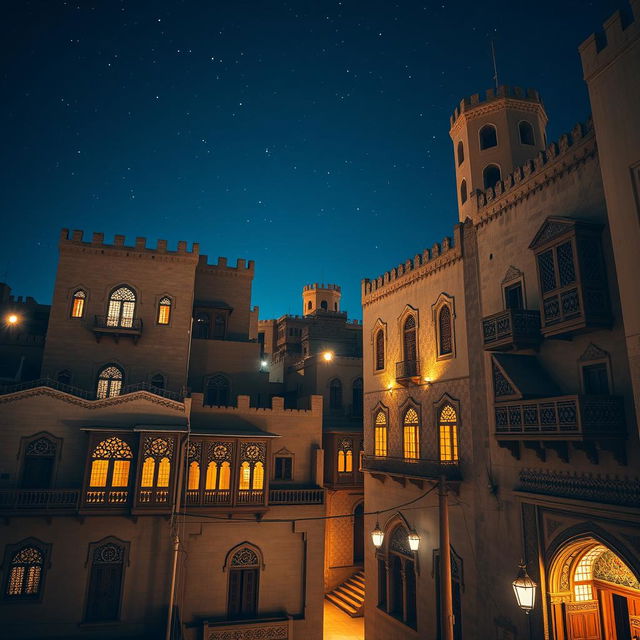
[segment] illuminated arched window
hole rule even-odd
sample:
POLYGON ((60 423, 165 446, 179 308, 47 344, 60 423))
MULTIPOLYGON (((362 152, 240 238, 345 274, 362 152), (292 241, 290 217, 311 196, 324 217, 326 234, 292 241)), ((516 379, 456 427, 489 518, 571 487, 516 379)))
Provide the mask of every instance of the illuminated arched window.
POLYGON ((136 299, 134 291, 125 285, 114 290, 110 295, 107 316, 107 326, 128 328, 132 327, 135 313, 136 299))
POLYGON ((376 333, 375 338, 375 367, 376 371, 384 370, 385 366, 385 340, 384 333, 383 329, 379 329, 376 333))
POLYGON ((460 166, 464 161, 464 146, 462 141, 459 141, 457 147, 457 158, 458 166, 460 166))
POLYGON ((406 361, 417 361, 417 348, 416 325, 416 321, 414 315, 409 315, 404 323, 403 330, 403 337, 404 359, 406 361))
POLYGON ((250 488, 250 484, 251 468, 249 463, 250 462, 246 461, 241 464, 240 470, 239 485, 239 490, 247 490, 250 488))
POLYGON ((205 485, 205 491, 211 492, 210 496, 218 496, 213 498, 213 502, 226 500, 229 496, 227 495, 230 489, 231 473, 230 461, 233 454, 232 447, 232 443, 217 441, 208 445, 208 457, 209 461, 206 468, 205 485), (225 492, 224 495, 219 492, 225 492))
POLYGON ((86 293, 82 290, 77 290, 73 295, 72 299, 71 318, 81 318, 84 316, 86 297, 86 293))
POLYGON ((449 306, 445 304, 440 310, 438 314, 438 355, 450 355, 453 351, 452 328, 452 319, 451 310, 449 306))
POLYGON ((8 569, 8 575, 5 594, 9 598, 21 598, 19 599, 37 598, 40 594, 42 580, 44 567, 44 553, 34 545, 28 544, 21 548, 11 556, 8 569))
POLYGON ((463 179, 461 182, 460 189, 460 198, 461 204, 464 204, 467 200, 468 196, 467 191, 467 187, 466 180, 463 179))
POLYGON ((220 468, 220 473, 219 490, 230 490, 231 470, 230 463, 225 461, 221 463, 220 468))
POLYGON ((535 144, 534 133, 533 127, 530 122, 526 121, 521 121, 519 124, 519 135, 521 144, 531 146, 535 144))
POLYGON ((497 131, 495 125, 487 124, 480 129, 479 134, 480 149, 482 150, 490 148, 497 146, 497 131))
POLYGON ((441 462, 455 462, 459 460, 458 441, 458 433, 457 414, 455 408, 450 404, 445 404, 439 412, 439 457, 441 462))
POLYGON ((251 488, 254 490, 262 490, 264 487, 264 466, 262 462, 256 462, 254 469, 251 488))
POLYGON ((228 406, 230 399, 230 386, 229 379, 220 373, 208 379, 206 388, 205 401, 205 405, 212 406, 228 406))
POLYGON ((374 428, 375 432, 374 445, 374 454, 377 456, 387 456, 387 423, 386 414, 380 409, 375 416, 375 424, 374 428))
POLYGON ((339 378, 334 378, 330 383, 330 400, 329 405, 330 409, 334 411, 342 408, 342 384, 339 378))
MULTIPOLYGON (((142 471, 140 485, 143 488, 152 488, 165 489, 170 485, 171 467, 171 460, 173 456, 174 443, 173 439, 164 438, 155 436, 145 436, 143 443, 143 457, 144 461, 142 471)), ((168 496, 166 491, 155 492, 153 496, 149 492, 141 494, 142 501, 148 501, 152 499, 164 501, 168 496)))
POLYGON ((86 498, 88 503, 123 503, 127 501, 131 460, 133 459, 133 454, 129 445, 118 437, 109 437, 97 444, 92 451, 89 484, 86 498))
POLYGON ((492 164, 485 167, 483 171, 483 181, 485 190, 494 187, 501 179, 501 173, 500 168, 496 165, 492 164))
POLYGON ((404 413, 403 428, 403 444, 404 458, 409 459, 417 459, 419 456, 419 420, 418 415, 415 409, 410 408, 404 413))
POLYGON ((158 304, 158 318, 157 323, 163 325, 168 325, 170 322, 171 310, 172 302, 170 297, 166 296, 161 298, 158 304))
POLYGON ((188 490, 193 491, 198 490, 200 485, 200 463, 194 460, 189 463, 188 472, 188 477, 187 486, 188 490))
POLYGON ((351 473, 353 470, 353 440, 350 438, 344 438, 338 442, 337 463, 337 469, 339 473, 351 473))
POLYGON ((101 370, 99 374, 98 379, 96 394, 97 399, 103 399, 118 396, 122 388, 123 380, 123 372, 117 365, 108 365, 101 370))
POLYGON ((238 502, 243 503, 261 503, 264 498, 264 482, 266 445, 262 442, 240 442, 240 464, 238 482, 238 487, 239 491, 237 495, 238 502))

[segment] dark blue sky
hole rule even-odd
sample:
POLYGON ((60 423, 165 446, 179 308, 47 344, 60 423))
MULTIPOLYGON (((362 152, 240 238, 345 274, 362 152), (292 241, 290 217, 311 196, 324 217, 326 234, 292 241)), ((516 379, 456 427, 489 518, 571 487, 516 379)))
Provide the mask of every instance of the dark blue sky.
POLYGON ((621 4, 612 1, 454 2, 292 0, 288 2, 209 1, 73 2, 16 0, 4 3, 0 34, 2 102, 0 280, 7 280, 16 293, 49 302, 55 274, 59 228, 65 227, 104 232, 110 242, 114 233, 158 239, 199 241, 204 254, 256 260, 254 298, 263 318, 300 311, 302 284, 316 281, 335 282, 343 286, 343 308, 360 318, 360 279, 377 275, 444 237, 457 220, 451 147, 448 135, 449 114, 461 98, 493 85, 489 39, 495 39, 500 83, 539 88, 550 118, 548 138, 553 140, 590 112, 576 47, 621 4))

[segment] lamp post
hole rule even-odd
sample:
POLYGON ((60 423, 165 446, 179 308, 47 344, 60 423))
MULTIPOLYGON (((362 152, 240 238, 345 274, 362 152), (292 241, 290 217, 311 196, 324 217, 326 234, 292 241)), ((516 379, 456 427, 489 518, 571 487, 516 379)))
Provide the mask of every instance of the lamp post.
POLYGON ((517 576, 512 585, 516 598, 519 607, 527 614, 534 608, 537 584, 531 579, 526 570, 526 564, 522 559, 519 565, 520 569, 517 576))
POLYGON ((376 520, 376 525, 374 529, 371 533, 372 541, 376 548, 381 548, 384 538, 384 532, 380 528, 378 520, 376 520))

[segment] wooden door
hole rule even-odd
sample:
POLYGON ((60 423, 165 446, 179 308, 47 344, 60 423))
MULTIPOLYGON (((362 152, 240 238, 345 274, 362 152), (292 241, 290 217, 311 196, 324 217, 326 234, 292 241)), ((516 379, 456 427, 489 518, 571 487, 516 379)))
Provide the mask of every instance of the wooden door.
POLYGON ((602 640, 600 618, 598 601, 585 601, 587 602, 566 603, 565 608, 567 635, 568 640, 602 640))
POLYGON ((626 597, 614 593, 612 597, 614 618, 615 620, 616 640, 632 640, 628 602, 626 597))

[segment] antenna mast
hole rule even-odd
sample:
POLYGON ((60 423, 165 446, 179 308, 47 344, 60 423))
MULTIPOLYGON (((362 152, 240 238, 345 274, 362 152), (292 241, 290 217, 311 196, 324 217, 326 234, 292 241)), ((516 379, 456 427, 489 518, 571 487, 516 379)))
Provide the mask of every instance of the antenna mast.
POLYGON ((491 43, 491 49, 493 65, 494 73, 493 77, 495 84, 496 90, 498 87, 498 77, 496 60, 494 42, 492 38, 491 43))

